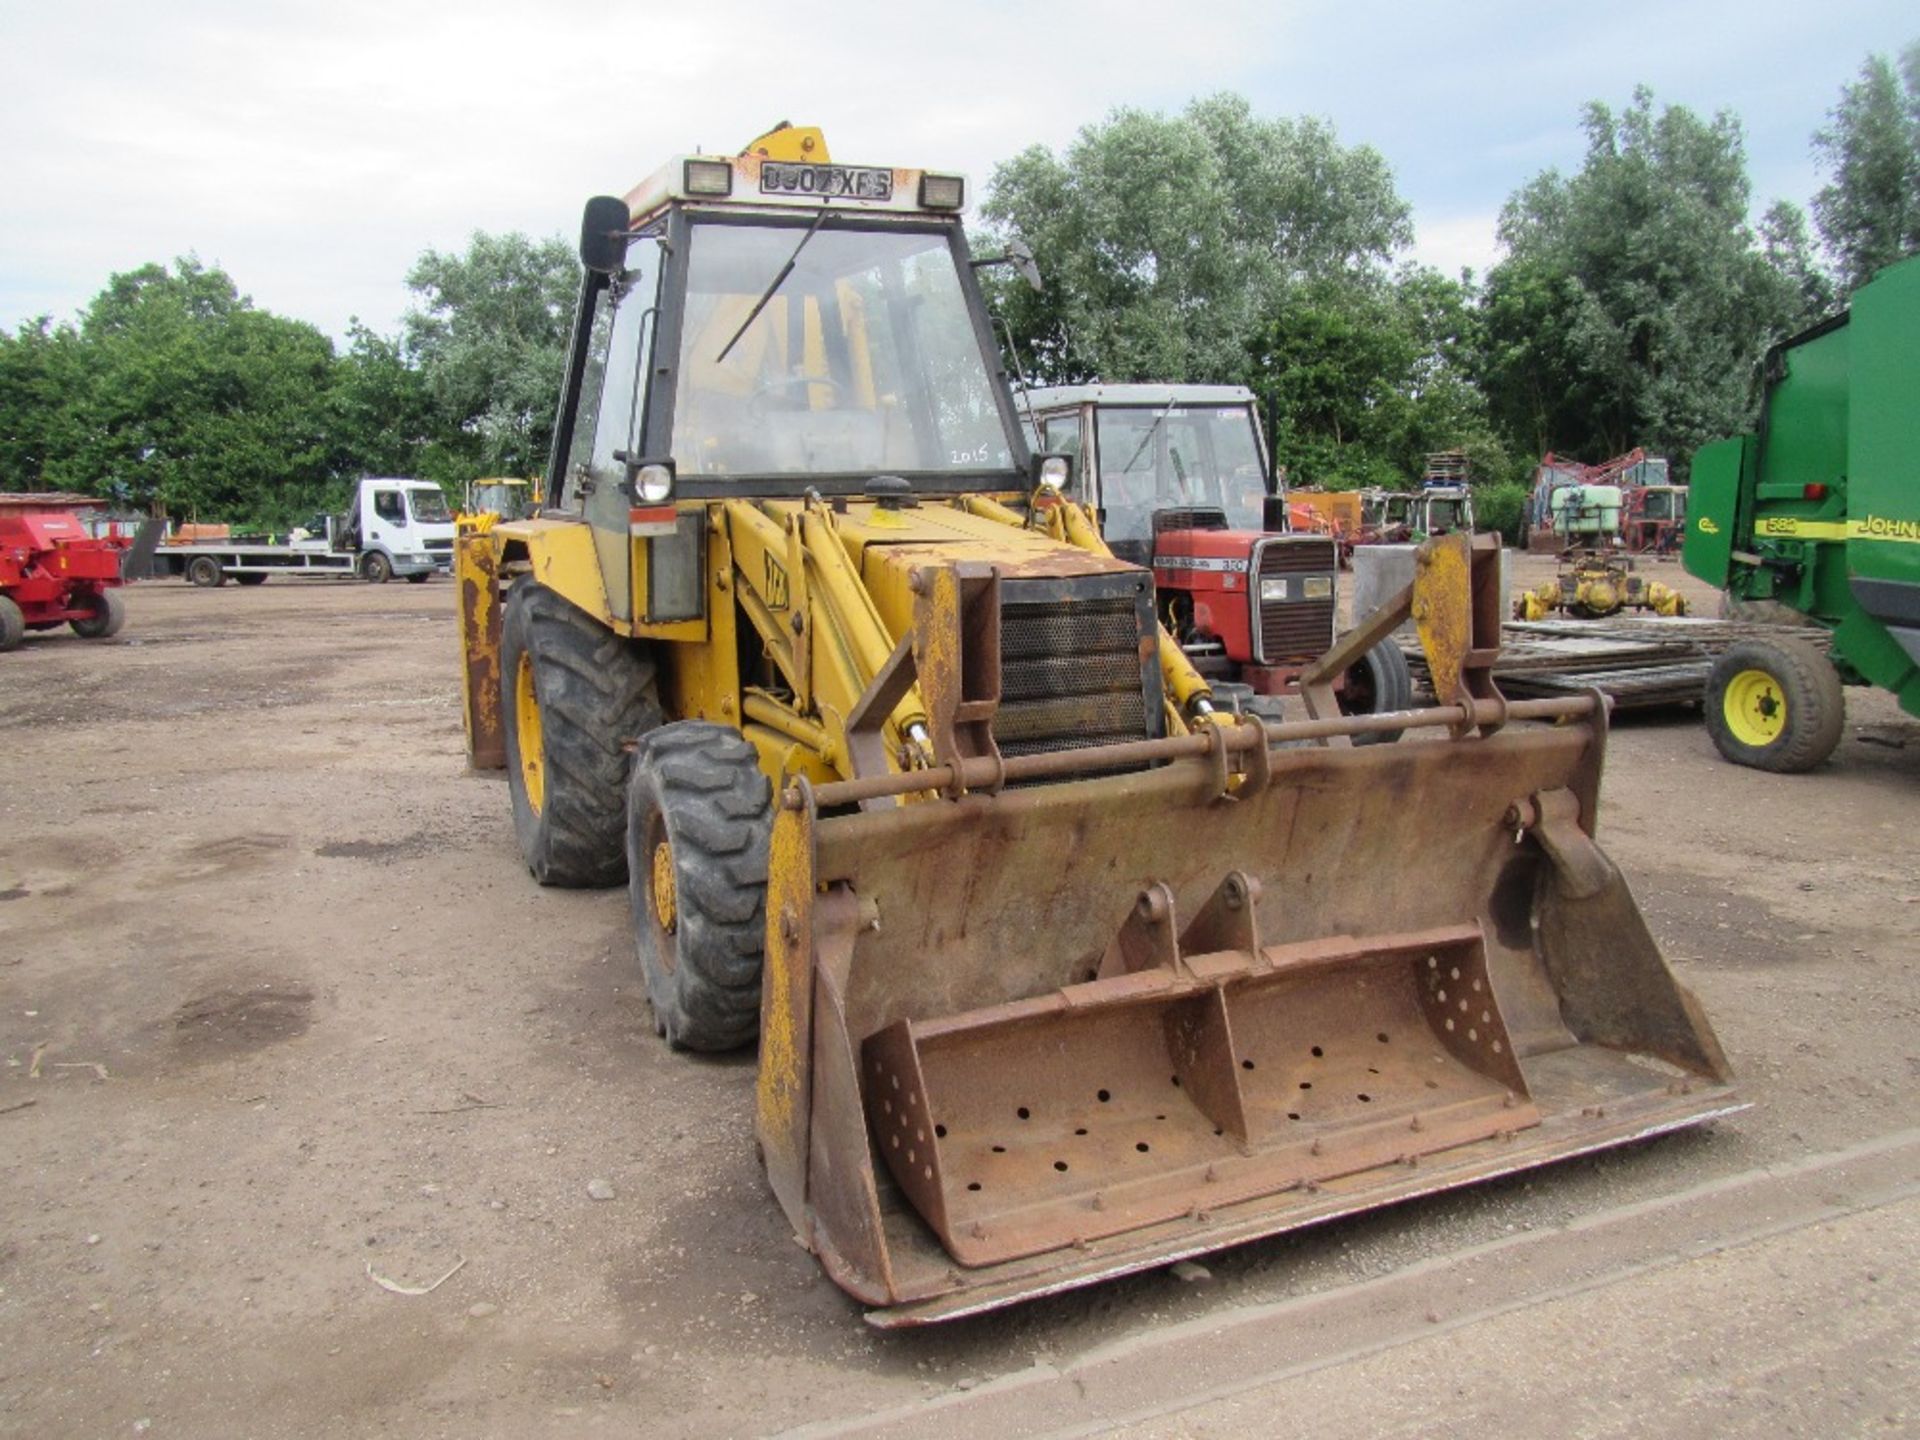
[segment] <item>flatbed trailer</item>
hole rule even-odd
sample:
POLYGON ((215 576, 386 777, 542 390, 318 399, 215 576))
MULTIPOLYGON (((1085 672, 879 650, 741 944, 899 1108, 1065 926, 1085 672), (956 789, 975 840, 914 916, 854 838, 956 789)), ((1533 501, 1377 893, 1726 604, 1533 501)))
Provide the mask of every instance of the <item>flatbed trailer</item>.
MULTIPOLYGON (((196 585, 213 587, 232 579, 242 584, 263 584, 270 576, 362 578, 362 558, 359 553, 326 549, 324 542, 280 544, 196 541, 159 545, 153 557, 152 572, 155 577, 179 576, 196 585)), ((394 557, 391 573, 417 582, 426 579, 436 568, 433 561, 394 557)))

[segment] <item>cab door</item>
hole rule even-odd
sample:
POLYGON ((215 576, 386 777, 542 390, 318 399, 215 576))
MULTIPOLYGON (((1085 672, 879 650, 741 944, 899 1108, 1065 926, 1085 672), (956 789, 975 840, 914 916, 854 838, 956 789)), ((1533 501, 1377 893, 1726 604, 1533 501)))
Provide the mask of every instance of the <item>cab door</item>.
POLYGON ((626 457, 645 455, 647 398, 657 317, 661 246, 657 237, 634 237, 628 252, 628 268, 610 284, 600 303, 569 458, 568 485, 592 531, 610 614, 625 622, 634 619, 634 584, 626 457))

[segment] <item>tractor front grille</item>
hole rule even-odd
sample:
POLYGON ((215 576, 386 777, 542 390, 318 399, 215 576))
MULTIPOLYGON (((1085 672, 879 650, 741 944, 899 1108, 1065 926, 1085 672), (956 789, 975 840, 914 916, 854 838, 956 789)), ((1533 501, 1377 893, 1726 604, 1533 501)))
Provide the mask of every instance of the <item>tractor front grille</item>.
POLYGON ((1003 756, 1016 756, 1153 737, 1161 732, 1160 676, 1157 664, 1142 665, 1142 638, 1152 621, 1151 585, 1137 572, 1059 580, 1003 580, 1000 625, 1001 695, 993 726, 996 743, 1003 756))
POLYGON ((1325 652, 1333 643, 1335 630, 1337 553, 1333 540, 1317 537, 1282 537, 1262 542, 1256 549, 1253 589, 1258 612, 1256 661, 1268 665, 1304 664, 1325 652), (1270 600, 1260 599, 1261 581, 1271 577, 1285 577, 1286 596, 1270 600))

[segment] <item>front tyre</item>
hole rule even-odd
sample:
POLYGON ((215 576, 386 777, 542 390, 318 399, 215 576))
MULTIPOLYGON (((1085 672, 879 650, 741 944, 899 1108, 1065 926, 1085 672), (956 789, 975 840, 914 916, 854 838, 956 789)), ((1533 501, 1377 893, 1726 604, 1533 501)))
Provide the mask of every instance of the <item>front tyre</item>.
POLYGON ((503 617, 501 654, 502 724, 516 837, 530 873, 542 884, 571 887, 605 887, 619 884, 627 875, 624 849, 629 747, 662 722, 653 662, 642 647, 610 630, 545 587, 523 580, 512 588, 503 617))
POLYGON ((23 644, 27 632, 23 612, 17 603, 5 595, 0 595, 0 654, 19 648, 23 644))
POLYGON ((89 600, 91 612, 88 616, 70 621, 70 626, 76 635, 86 639, 100 639, 112 637, 122 629, 127 617, 125 598, 116 590, 97 591, 89 600))
POLYGON ((392 578, 393 570, 390 559, 382 552, 375 551, 366 554, 361 563, 361 576, 367 583, 384 584, 392 578))
POLYGON ((675 1049, 728 1051, 751 1043, 758 1031, 772 800, 771 787, 752 745, 731 727, 686 720, 662 727, 643 739, 634 758, 628 798, 626 845, 629 891, 637 945, 658 1030, 675 1049))
POLYGON ((1709 674, 1704 705, 1707 730, 1724 759, 1775 773, 1801 773, 1828 759, 1840 740, 1844 725, 1844 697, 1839 677, 1829 659, 1801 640, 1785 634, 1736 643, 1720 655, 1709 674))

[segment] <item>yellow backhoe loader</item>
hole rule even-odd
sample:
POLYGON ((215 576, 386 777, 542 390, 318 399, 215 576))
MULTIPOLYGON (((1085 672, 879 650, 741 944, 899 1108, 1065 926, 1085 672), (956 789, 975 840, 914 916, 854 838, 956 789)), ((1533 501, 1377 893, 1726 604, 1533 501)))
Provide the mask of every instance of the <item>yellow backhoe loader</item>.
POLYGON ((964 180, 934 171, 832 163, 819 131, 781 128, 734 156, 682 156, 625 196, 588 202, 580 242, 585 269, 543 512, 459 538, 466 719, 473 763, 506 768, 519 847, 542 884, 629 887, 637 949, 658 1030, 676 1048, 759 1047, 756 1131, 771 1187, 801 1240, 881 1326, 947 1319, 1701 1121, 1739 1108, 1711 1028, 1662 960, 1622 878, 1593 840, 1607 716, 1597 695, 1507 703, 1489 678, 1503 606, 1490 547, 1462 534, 1429 542, 1413 585, 1306 674, 1307 719, 1273 724, 1227 714, 1157 622, 1151 573, 1108 554, 1088 514, 1062 498, 1068 460, 1028 452, 998 360, 961 223, 964 180), (1428 710, 1341 717, 1330 680, 1410 613, 1421 631, 1440 704, 1428 710), (1398 743, 1354 746, 1372 731, 1407 731, 1398 743))

